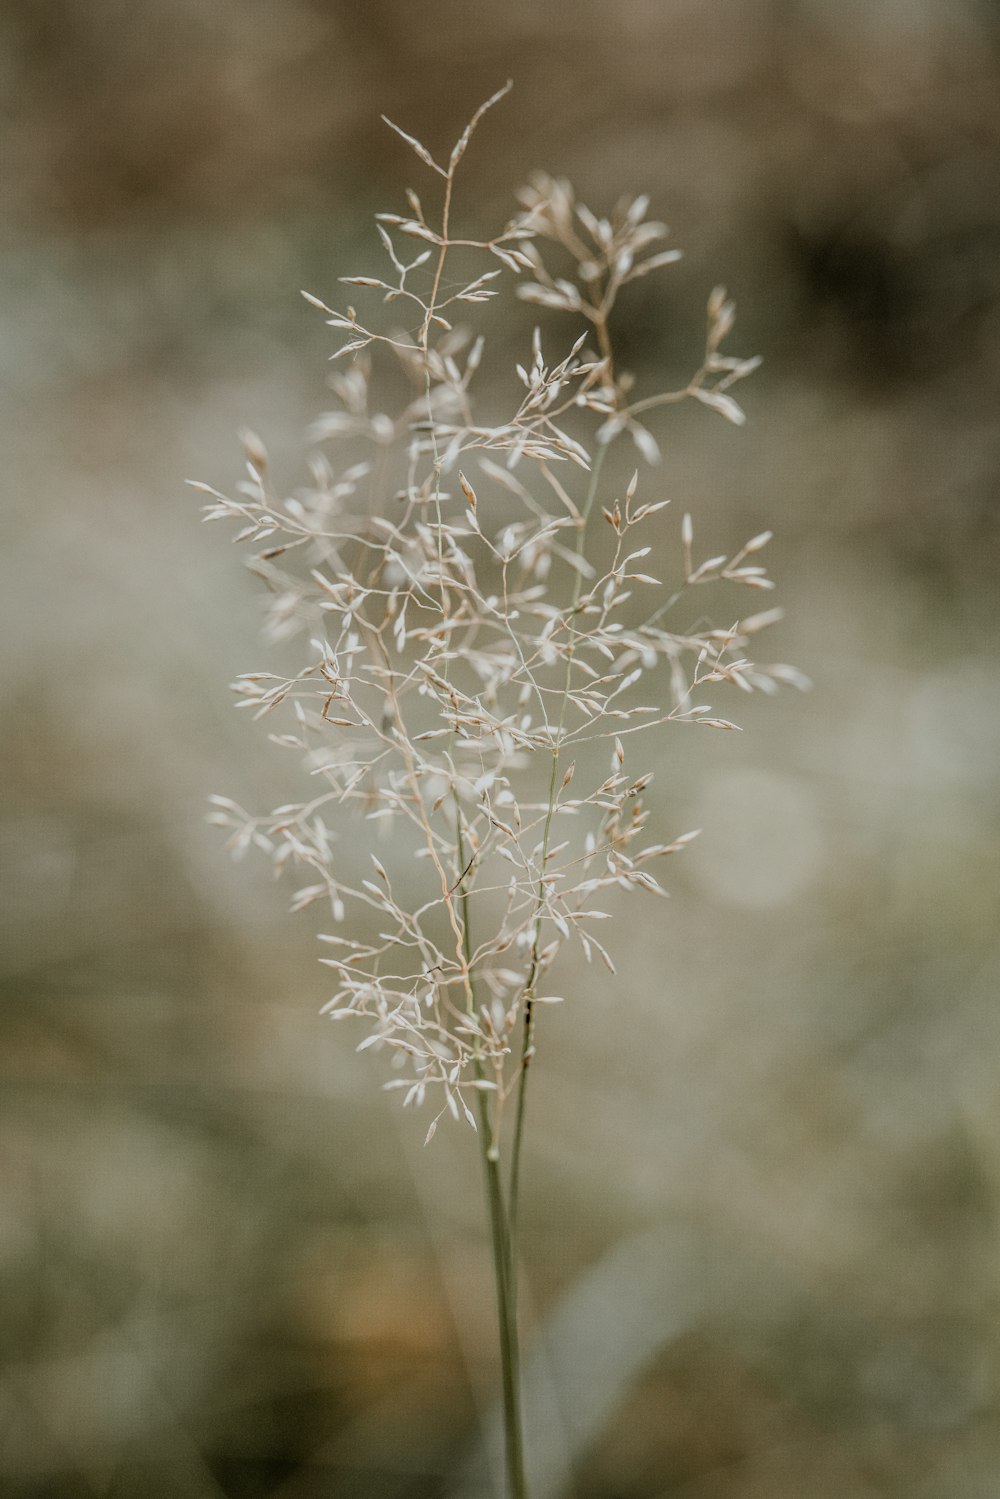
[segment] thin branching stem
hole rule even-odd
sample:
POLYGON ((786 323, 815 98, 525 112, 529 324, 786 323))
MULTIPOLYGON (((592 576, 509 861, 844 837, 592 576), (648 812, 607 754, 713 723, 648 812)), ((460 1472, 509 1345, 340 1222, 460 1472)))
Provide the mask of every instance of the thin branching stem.
MULTIPOLYGON (((517 1226, 520 1202, 521 1164, 527 1093, 527 1082, 534 1054, 535 993, 540 957, 540 930, 545 897, 544 882, 552 823, 559 790, 560 751, 572 673, 572 637, 575 632, 575 617, 582 589, 582 574, 577 571, 569 614, 571 639, 566 652, 566 660, 556 739, 553 749, 543 835, 530 966, 524 994, 524 1014, 520 1063, 511 1154, 508 1202, 512 1264, 516 1267, 517 1226)), ((587 524, 595 501, 607 447, 601 445, 594 463, 577 533, 577 556, 583 556, 587 524)))
MULTIPOLYGON (((716 683, 754 691, 803 681, 790 667, 754 665, 747 654, 756 635, 781 615, 770 609, 676 633, 663 620, 680 592, 665 601, 655 547, 666 499, 638 496, 639 473, 604 513, 615 535, 609 554, 593 543, 591 520, 609 442, 633 440, 643 461, 657 462, 657 441, 638 418, 691 397, 738 425, 744 416, 729 390, 757 365, 721 353, 735 313, 722 287, 710 293, 701 365, 683 389, 641 394, 617 357, 610 321, 621 288, 677 259, 643 197, 623 200, 604 218, 577 201, 570 184, 537 174, 520 194, 521 210, 492 237, 451 237, 456 174, 479 120, 510 89, 508 83, 478 110, 444 162, 395 124, 396 134, 444 184, 439 222, 429 223, 416 192, 404 212, 378 215, 378 233, 391 270, 344 280, 414 319, 409 329, 306 296, 337 332, 332 409, 316 422, 308 485, 283 499, 260 438, 243 433, 247 471, 232 498, 203 483, 206 519, 232 521, 270 595, 266 630, 276 642, 303 635, 302 667, 290 674, 248 672, 234 683, 238 704, 256 719, 282 710, 285 730, 271 738, 300 754, 310 792, 258 816, 222 796, 210 816, 225 829, 234 857, 254 846, 307 881, 293 892, 293 909, 325 902, 334 928, 322 937, 336 988, 323 1013, 367 1026, 361 1043, 394 1063, 388 1087, 404 1089, 403 1106, 430 1107, 429 1143, 443 1117, 470 1123, 478 1134, 496 1293, 508 1499, 527 1499, 517 1303, 519 1221, 538 1007, 564 998, 541 984, 567 947, 614 970, 612 957, 593 931, 612 895, 664 895, 650 861, 682 850, 694 834, 650 842, 642 794, 653 772, 624 768, 633 745, 669 723, 733 729, 700 695, 716 683), (525 331, 526 352, 507 381, 486 375, 506 417, 484 422, 476 392, 485 341, 455 319, 501 293, 503 275, 517 277, 520 299, 574 324, 559 355, 548 327, 525 331), (366 849, 340 825, 351 811, 389 837, 366 849), (480 252, 484 263, 469 281, 454 280, 457 247, 480 252), (403 369, 403 399, 382 398, 382 362, 403 369), (602 750, 602 768, 575 771, 567 751, 586 745, 602 750), (575 469, 589 473, 584 503, 573 499, 575 469), (603 743, 615 743, 608 774, 603 743)), ((762 533, 728 556, 695 560, 691 520, 681 526, 683 589, 703 584, 771 589, 758 555, 771 533, 762 533)))

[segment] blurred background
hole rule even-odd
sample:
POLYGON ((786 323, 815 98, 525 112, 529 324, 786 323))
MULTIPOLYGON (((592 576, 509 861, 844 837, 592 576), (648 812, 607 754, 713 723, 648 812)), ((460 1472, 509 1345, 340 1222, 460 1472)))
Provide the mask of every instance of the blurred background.
POLYGON ((264 809, 295 794, 293 764, 230 709, 228 681, 267 662, 256 590, 222 529, 201 530, 188 476, 231 488, 239 473, 238 427, 260 431, 286 489, 304 479, 302 430, 323 406, 331 335, 298 290, 336 298, 336 277, 376 265, 371 212, 397 206, 422 169, 378 120, 382 110, 440 151, 476 106, 510 75, 516 88, 476 137, 460 201, 469 228, 502 222, 532 168, 568 175, 599 212, 625 191, 648 191, 687 257, 621 307, 623 359, 657 383, 695 367, 708 290, 723 281, 740 305, 733 351, 764 354, 739 432, 699 407, 658 423, 668 532, 690 508, 702 556, 774 527, 769 559, 787 615, 768 648, 814 677, 813 694, 729 703, 743 735, 668 734, 650 802, 665 831, 706 830, 670 873, 670 905, 627 904, 616 927, 617 983, 581 971, 573 1005, 544 1013, 533 1101, 525 1228, 535 1499, 995 1499, 1000 1492, 1000 1195, 998 479, 1000 475, 1000 7, 980 0, 509 0, 504 4, 325 0, 3 0, 0 66, 3 96, 2 399, 0 835, 4 879, 0 1125, 0 1490, 12 1499, 488 1498, 495 1368, 492 1292, 471 1134, 443 1129, 430 1149, 348 1034, 316 1016, 328 993, 308 914, 294 919, 262 866, 231 866, 202 814, 212 790, 264 809))

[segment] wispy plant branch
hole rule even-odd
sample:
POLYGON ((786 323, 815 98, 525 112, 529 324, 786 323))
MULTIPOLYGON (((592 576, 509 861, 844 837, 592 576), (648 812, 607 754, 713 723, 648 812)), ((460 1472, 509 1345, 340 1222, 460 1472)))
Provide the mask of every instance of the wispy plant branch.
POLYGON ((605 453, 624 434, 650 465, 660 452, 641 416, 691 398, 738 424, 744 415, 729 390, 758 363, 721 354, 735 311, 721 288, 710 294, 702 362, 682 389, 638 394, 614 347, 615 306, 625 287, 678 259, 643 197, 622 200, 607 218, 593 214, 565 182, 538 173, 521 195, 521 208, 493 238, 455 237, 452 228, 456 175, 482 117, 509 92, 509 83, 477 110, 443 164, 416 138, 387 121, 443 187, 436 217, 409 191, 406 212, 378 214, 377 233, 389 270, 343 280, 391 309, 388 321, 306 295, 343 339, 333 356, 334 407, 314 423, 308 482, 287 496, 275 489, 264 442, 245 432, 246 475, 231 496, 201 483, 207 519, 232 521, 270 598, 266 632, 277 641, 301 634, 309 644, 294 675, 253 671, 234 683, 238 704, 256 717, 285 716, 275 742, 296 752, 320 792, 254 816, 226 797, 214 797, 212 819, 226 829, 234 856, 254 846, 302 877, 292 906, 326 903, 332 927, 321 939, 335 988, 324 1013, 366 1026, 358 1048, 382 1052, 405 1105, 430 1107, 428 1142, 445 1116, 478 1132, 493 1252, 506 1422, 508 1481, 512 1499, 526 1499, 519 1385, 517 1246, 528 1094, 539 1006, 562 1001, 555 965, 567 945, 614 971, 612 956, 595 932, 612 895, 662 896, 654 861, 686 848, 694 833, 650 840, 643 797, 652 772, 626 770, 632 744, 669 726, 735 728, 702 695, 718 685, 750 692, 805 682, 790 666, 755 664, 746 653, 780 610, 738 616, 726 625, 669 630, 665 616, 691 588, 770 590, 759 556, 770 534, 757 535, 731 555, 695 560, 692 522, 684 516, 675 557, 660 564, 667 502, 636 473, 620 498, 606 493, 605 453), (538 327, 506 390, 508 418, 485 423, 476 416, 484 340, 454 319, 503 293, 505 277, 515 278, 521 300, 573 320, 567 349, 551 357, 538 327), (351 812, 391 839, 385 859, 345 833, 351 812), (381 404, 383 366, 402 367, 411 392, 391 410, 381 404))

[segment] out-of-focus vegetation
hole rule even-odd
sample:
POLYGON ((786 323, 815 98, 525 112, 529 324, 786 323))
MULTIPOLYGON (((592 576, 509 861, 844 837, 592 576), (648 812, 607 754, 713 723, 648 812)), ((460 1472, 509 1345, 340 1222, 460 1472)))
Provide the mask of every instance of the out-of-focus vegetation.
MULTIPOLYGON (((328 331, 298 297, 369 261, 370 211, 399 201, 413 164, 377 119, 382 110, 437 147, 507 75, 516 91, 484 128, 461 212, 494 220, 535 165, 572 176, 590 203, 646 189, 688 254, 667 278, 637 283, 621 336, 685 377, 710 286, 723 279, 740 302, 740 349, 764 354, 741 433, 686 407, 661 423, 663 494, 693 513, 707 553, 773 526, 769 561, 789 613, 772 646, 816 679, 814 695, 745 708, 743 736, 667 735, 651 802, 669 824, 706 830, 671 873, 671 904, 623 907, 614 942, 623 972, 611 985, 582 970, 575 1005, 543 1015, 527 1191, 527 1287, 542 1354, 532 1371, 538 1492, 592 1499, 992 1499, 1000 1487, 996 1233, 1000 1193, 997 612, 1000 308, 1000 38, 992 5, 780 0, 529 4, 161 3, 137 6, 9 3, 4 7, 5 197, 2 243, 4 543, 1 553, 3 946, 0 1472, 15 1498, 486 1494, 476 1434, 494 1396, 492 1304, 474 1156, 467 1133, 442 1131, 428 1151, 346 1034, 316 1017, 326 993, 307 916, 293 920, 259 869, 231 870, 201 815, 208 790, 271 806, 289 791, 287 762, 233 718, 224 683, 263 661, 254 589, 218 533, 202 533, 183 477, 235 478, 238 425, 260 430, 288 487, 300 477, 301 430, 321 407, 328 331)), ((531 325, 496 328, 514 356, 531 325)))

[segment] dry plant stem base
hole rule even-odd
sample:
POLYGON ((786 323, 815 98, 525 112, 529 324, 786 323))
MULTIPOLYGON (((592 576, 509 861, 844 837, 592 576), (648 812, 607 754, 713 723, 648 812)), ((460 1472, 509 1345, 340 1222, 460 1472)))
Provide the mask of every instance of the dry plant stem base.
MULTIPOLYGON (((455 235, 455 178, 477 126, 510 85, 478 109, 443 165, 415 138, 391 126, 444 188, 436 219, 410 191, 406 211, 376 216, 386 272, 341 278, 390 309, 384 320, 306 296, 345 340, 334 354, 334 407, 313 424, 308 482, 289 495, 276 489, 262 439, 245 431, 246 476, 231 497, 203 483, 206 519, 234 521, 270 598, 266 630, 272 641, 304 637, 301 668, 289 675, 257 670, 236 680, 237 706, 284 723, 272 739, 300 756, 310 794, 259 816, 216 796, 211 819, 226 829, 235 858, 254 847, 301 878, 292 909, 323 903, 331 916, 322 959, 337 985, 323 1013, 365 1028, 357 1049, 380 1052, 407 1107, 432 1109, 427 1142, 445 1117, 478 1132, 496 1292, 510 1499, 526 1499, 517 1305, 517 1243, 529 1085, 540 1005, 561 1002, 558 960, 568 946, 614 973, 614 961, 595 929, 622 895, 651 900, 666 893, 652 869, 696 834, 651 839, 643 796, 653 773, 625 768, 637 745, 657 733, 736 728, 704 699, 715 688, 753 692, 806 683, 791 666, 755 664, 747 652, 781 611, 745 612, 727 600, 721 627, 676 623, 673 612, 698 589, 746 596, 773 586, 758 558, 770 533, 757 535, 732 554, 696 561, 689 515, 665 549, 668 499, 637 470, 620 494, 604 490, 605 455, 613 442, 632 442, 644 467, 658 462, 657 440, 639 417, 691 398, 738 426, 745 418, 730 389, 758 364, 721 352, 735 312, 721 287, 709 295, 705 342, 697 368, 682 389, 642 393, 615 355, 614 308, 630 284, 678 259, 644 197, 622 199, 605 218, 591 212, 566 182, 537 173, 520 195, 521 210, 491 239, 455 235), (514 378, 493 375, 492 397, 509 402, 505 420, 483 423, 475 399, 485 340, 455 321, 501 293, 500 277, 516 281, 518 298, 573 326, 560 357, 546 357, 539 327, 514 378), (387 861, 340 834, 352 811, 367 829, 392 833, 387 861), (408 393, 386 408, 378 376, 387 362, 401 370, 408 393)), ((706 619, 700 597, 690 616, 706 619)))

